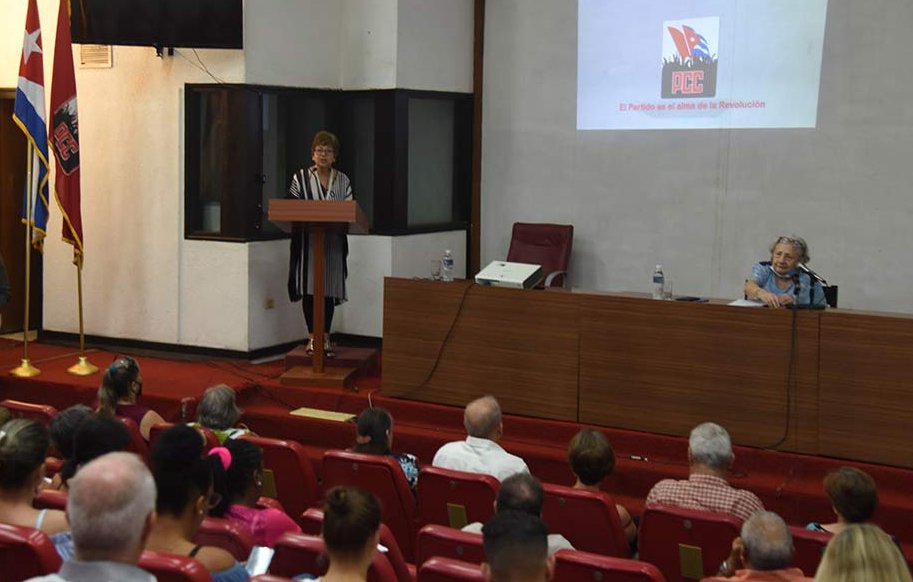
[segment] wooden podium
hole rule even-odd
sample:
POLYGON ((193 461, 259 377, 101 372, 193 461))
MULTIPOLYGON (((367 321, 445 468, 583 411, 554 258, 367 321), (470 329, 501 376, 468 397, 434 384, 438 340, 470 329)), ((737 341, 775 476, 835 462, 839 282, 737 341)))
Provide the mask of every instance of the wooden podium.
MULTIPOLYGON (((325 254, 325 236, 328 231, 347 233, 368 233, 368 222, 363 212, 355 201, 279 199, 269 200, 268 215, 269 221, 293 223, 312 235, 313 246, 311 270, 313 279, 314 301, 313 323, 314 351, 310 368, 299 366, 292 367, 281 377, 282 383, 308 386, 345 386, 358 368, 352 367, 336 367, 325 369, 324 321, 325 275, 324 262, 325 254)), ((303 292, 307 292, 306 273, 303 292)))

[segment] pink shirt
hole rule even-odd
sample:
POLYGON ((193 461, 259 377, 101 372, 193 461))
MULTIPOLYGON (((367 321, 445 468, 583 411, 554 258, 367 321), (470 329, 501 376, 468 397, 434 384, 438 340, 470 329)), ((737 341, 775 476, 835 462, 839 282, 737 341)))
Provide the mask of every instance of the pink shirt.
POLYGON ((813 582, 813 578, 805 577, 801 570, 797 568, 787 568, 778 570, 764 571, 745 569, 737 570, 734 576, 730 577, 716 577, 704 578, 701 582, 809 582, 813 582))
POLYGON ((285 532, 301 533, 300 527, 284 512, 274 508, 259 509, 236 504, 232 504, 225 514, 225 518, 241 523, 247 527, 252 533, 255 545, 272 547, 275 541, 285 532))

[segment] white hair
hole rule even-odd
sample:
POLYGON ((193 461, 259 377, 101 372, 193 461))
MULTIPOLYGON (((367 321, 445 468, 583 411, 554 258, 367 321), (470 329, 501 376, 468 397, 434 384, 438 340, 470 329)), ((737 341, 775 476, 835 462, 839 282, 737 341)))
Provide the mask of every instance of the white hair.
POLYGON ((154 479, 145 464, 134 453, 116 452, 104 455, 83 466, 75 477, 69 481, 67 514, 78 558, 82 560, 103 560, 137 551, 142 543, 142 536, 147 517, 154 511, 156 496, 154 479))
POLYGON ((710 422, 705 422, 695 427, 690 433, 689 444, 692 462, 696 464, 703 465, 720 470, 724 470, 730 467, 733 457, 732 445, 728 432, 720 425, 710 422))

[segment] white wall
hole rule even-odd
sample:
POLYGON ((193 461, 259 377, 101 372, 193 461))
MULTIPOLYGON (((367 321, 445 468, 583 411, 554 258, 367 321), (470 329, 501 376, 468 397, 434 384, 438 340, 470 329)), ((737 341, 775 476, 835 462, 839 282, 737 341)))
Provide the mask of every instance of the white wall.
POLYGON ((399 29, 397 51, 397 87, 459 92, 472 92, 474 23, 473 0, 448 0, 444 2, 423 0, 398 0, 399 29))
POLYGON ((829 1, 817 129, 802 130, 746 130, 577 132, 576 127, 576 4, 565 0, 501 0, 486 3, 482 183, 482 264, 506 253, 512 223, 519 220, 571 223, 576 226, 571 278, 575 287, 605 290, 648 290, 653 266, 661 262, 679 294, 737 297, 754 261, 765 258, 768 244, 779 234, 798 233, 810 243, 813 268, 840 286, 840 306, 913 313, 913 296, 907 291, 913 276, 907 232, 913 216, 913 163, 913 110, 904 105, 913 88, 907 69, 909 23, 913 22, 913 3, 879 0, 864 3, 829 1))

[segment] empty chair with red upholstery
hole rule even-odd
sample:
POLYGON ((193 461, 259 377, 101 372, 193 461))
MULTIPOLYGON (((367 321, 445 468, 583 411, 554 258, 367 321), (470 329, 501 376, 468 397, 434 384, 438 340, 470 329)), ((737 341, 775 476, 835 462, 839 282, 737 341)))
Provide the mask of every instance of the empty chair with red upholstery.
POLYGON ((609 580, 615 582, 665 582, 662 574, 654 565, 642 561, 606 556, 592 553, 573 550, 561 550, 555 554, 555 579, 564 582, 590 582, 598 580, 609 580))
POLYGON ((489 475, 451 470, 438 467, 426 466, 421 469, 418 482, 418 512, 422 523, 444 525, 459 529, 472 522, 486 522, 494 513, 494 504, 500 484, 497 479, 489 475))
POLYGON ((543 485, 545 495, 542 511, 542 516, 552 532, 561 534, 578 550, 591 552, 621 558, 630 558, 630 547, 624 532, 616 505, 611 496, 606 493, 587 491, 547 483, 543 485))
POLYGON ((790 525, 789 529, 793 539, 794 551, 792 565, 800 569, 808 576, 813 576, 821 560, 827 545, 834 534, 811 531, 805 528, 790 525))
POLYGON ((481 582, 485 579, 480 565, 444 557, 433 557, 423 563, 419 569, 418 582, 481 582))
POLYGON ((567 225, 540 223, 522 223, 518 222, 513 225, 511 240, 506 261, 542 265, 544 279, 536 286, 540 287, 568 286, 568 270, 573 242, 573 225, 567 225))
POLYGON ((471 533, 435 524, 429 524, 420 529, 416 537, 416 565, 420 566, 430 558, 437 556, 455 559, 476 564, 480 564, 485 561, 482 536, 477 533, 471 533))
POLYGON ((288 514, 293 516, 299 515, 318 502, 319 487, 315 473, 303 446, 296 441, 269 438, 252 435, 244 435, 238 438, 255 443, 262 449, 264 470, 263 481, 263 495, 280 499, 288 514), (275 491, 270 490, 270 485, 274 485, 275 491))
POLYGON ((56 408, 47 404, 32 403, 10 399, 6 399, 0 402, 0 406, 7 408, 10 412, 12 418, 24 418, 33 420, 48 427, 58 412, 56 408))
POLYGON ((5 524, 0 524, 0 562, 3 572, 2 578, 6 580, 23 580, 34 577, 55 573, 60 568, 62 561, 54 545, 45 533, 36 529, 5 524))

